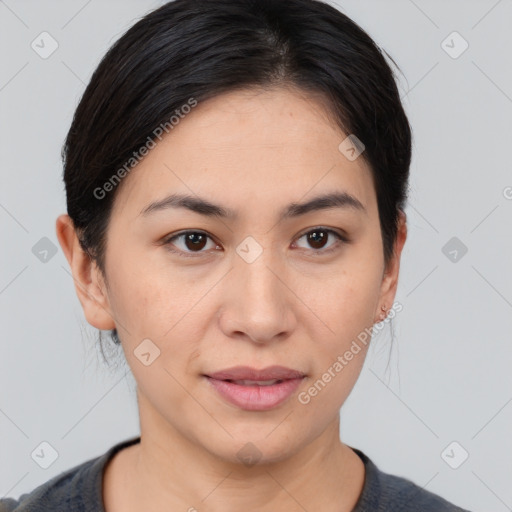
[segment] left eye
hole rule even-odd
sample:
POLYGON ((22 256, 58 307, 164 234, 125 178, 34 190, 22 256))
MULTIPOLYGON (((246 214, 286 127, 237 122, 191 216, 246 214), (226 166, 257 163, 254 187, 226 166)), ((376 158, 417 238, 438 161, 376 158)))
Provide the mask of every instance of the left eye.
POLYGON ((329 235, 333 235, 338 239, 327 249, 313 251, 322 254, 329 253, 335 250, 344 242, 348 242, 348 239, 343 236, 339 233, 333 230, 328 228, 319 227, 308 231, 301 236, 298 240, 302 238, 306 237, 307 243, 311 244, 317 250, 319 244, 321 249, 322 249, 325 243, 328 239, 329 235))
MULTIPOLYGON (((164 240, 164 243, 171 252, 187 257, 191 256, 200 255, 207 244, 207 240, 210 239, 215 247, 218 247, 218 244, 214 243, 209 235, 200 231, 185 231, 164 240), (176 250, 171 247, 178 245, 173 242, 179 239, 184 245, 176 250)), ((300 236, 297 241, 305 237, 307 241, 314 249, 314 253, 324 254, 329 253, 335 250, 344 242, 348 242, 348 239, 336 231, 328 228, 319 227, 308 231, 300 236), (329 248, 323 249, 330 235, 334 235, 337 239, 329 248)))

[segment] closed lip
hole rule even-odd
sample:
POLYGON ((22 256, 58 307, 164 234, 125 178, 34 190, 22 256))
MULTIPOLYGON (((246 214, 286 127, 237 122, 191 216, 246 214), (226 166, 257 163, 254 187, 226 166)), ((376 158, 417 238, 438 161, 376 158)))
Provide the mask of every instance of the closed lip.
POLYGON ((282 366, 276 365, 261 369, 258 369, 247 366, 239 366, 233 367, 212 373, 205 374, 205 376, 218 380, 240 380, 263 381, 276 379, 279 380, 285 380, 302 378, 306 376, 304 372, 282 366))

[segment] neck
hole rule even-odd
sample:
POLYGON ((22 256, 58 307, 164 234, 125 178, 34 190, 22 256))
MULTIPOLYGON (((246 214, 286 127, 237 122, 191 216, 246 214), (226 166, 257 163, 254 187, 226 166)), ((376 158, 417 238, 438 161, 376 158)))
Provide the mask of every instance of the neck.
POLYGON ((262 512, 320 510, 327 512, 351 512, 362 491, 364 480, 364 464, 351 448, 342 443, 339 438, 339 416, 334 420, 323 433, 308 445, 298 447, 296 452, 287 457, 269 461, 263 456, 258 463, 248 466, 240 461, 222 458, 182 434, 151 414, 140 402, 141 413, 141 442, 129 448, 131 454, 125 465, 123 492, 127 499, 123 511, 146 509, 156 511, 181 510, 189 512, 233 512, 241 510, 257 510, 262 512))

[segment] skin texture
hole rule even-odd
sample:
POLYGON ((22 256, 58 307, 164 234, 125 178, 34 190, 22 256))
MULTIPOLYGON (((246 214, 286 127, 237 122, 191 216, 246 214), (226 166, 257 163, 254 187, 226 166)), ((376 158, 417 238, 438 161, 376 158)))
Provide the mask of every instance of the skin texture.
POLYGON ((199 104, 122 180, 107 233, 106 283, 95 265, 83 253, 68 215, 58 216, 56 227, 59 241, 72 269, 76 290, 88 322, 99 329, 118 329, 125 355, 136 380, 142 443, 118 452, 104 474, 104 499, 107 512, 139 510, 257 511, 351 511, 363 489, 364 467, 358 456, 339 439, 339 411, 359 376, 368 349, 364 347, 306 406, 298 401, 298 394, 308 389, 347 350, 360 332, 383 319, 381 306, 391 307, 396 293, 400 256, 406 237, 406 221, 402 214, 393 260, 385 269, 376 196, 371 174, 361 157, 351 162, 337 148, 346 137, 314 99, 291 89, 231 92, 199 104), (225 402, 201 375, 242 364, 262 369, 275 363, 305 372, 307 377, 291 398, 271 411, 245 411, 225 402), (183 209, 162 210, 146 218, 138 215, 147 204, 176 192, 200 196, 238 212, 238 220, 211 218, 183 209), (330 191, 348 191, 362 202, 367 212, 336 208, 314 212, 278 222, 277 213, 285 206, 330 191), (320 254, 338 243, 335 235, 316 245, 303 235, 320 226, 345 232, 349 239, 330 254, 320 254), (167 246, 161 242, 175 232, 191 229, 206 232, 210 237, 197 250, 182 237, 167 246), (160 356, 147 367, 134 355, 135 348, 147 337, 160 349, 160 356), (236 253, 236 248, 248 235, 255 239, 264 252, 250 264, 236 253), (258 464, 249 467, 240 462, 236 453, 250 441, 262 453, 258 464), (191 253, 192 258, 173 254, 168 248, 191 253))

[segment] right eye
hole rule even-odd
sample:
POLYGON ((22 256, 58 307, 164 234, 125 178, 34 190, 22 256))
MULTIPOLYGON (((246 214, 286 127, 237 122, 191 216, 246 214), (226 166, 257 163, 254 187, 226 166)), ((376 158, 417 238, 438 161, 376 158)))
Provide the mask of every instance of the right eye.
MULTIPOLYGON (((213 240, 208 234, 202 231, 187 230, 173 235, 165 239, 164 244, 168 250, 181 256, 186 257, 196 257, 207 251, 202 251, 206 244, 208 239, 213 240), (175 240, 179 240, 182 244, 182 248, 174 249, 172 246, 176 247, 175 240)), ((217 248, 219 246, 214 243, 217 248)))

